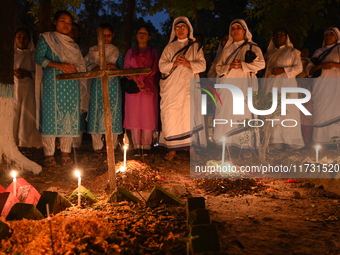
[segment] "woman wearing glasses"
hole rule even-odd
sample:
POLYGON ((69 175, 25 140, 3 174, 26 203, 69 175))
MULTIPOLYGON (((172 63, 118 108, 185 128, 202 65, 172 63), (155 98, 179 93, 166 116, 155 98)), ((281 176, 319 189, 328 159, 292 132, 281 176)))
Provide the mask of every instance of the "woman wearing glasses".
MULTIPOLYGON (((193 29, 187 17, 178 17, 173 21, 171 36, 168 44, 165 48, 160 58, 159 67, 162 74, 162 79, 160 83, 160 92, 161 98, 160 107, 161 111, 162 131, 160 139, 160 145, 166 147, 169 151, 165 158, 167 160, 172 160, 176 155, 176 151, 185 149, 189 149, 190 145, 206 146, 205 134, 203 130, 203 116, 199 114, 194 116, 190 114, 190 108, 194 106, 190 100, 190 95, 200 98, 200 90, 190 86, 190 78, 198 78, 200 72, 205 71, 206 65, 203 50, 199 48, 199 44, 195 42, 193 35, 193 29), (189 141, 192 136, 192 143, 189 141)), ((192 160, 201 160, 192 146, 189 153, 192 160)), ((201 109, 200 105, 195 104, 195 109, 201 109)), ((197 104, 201 100, 196 100, 197 104)))
MULTIPOLYGON (((218 84, 232 84, 242 90, 243 95, 247 95, 248 87, 252 87, 253 91, 258 91, 258 85, 256 77, 256 73, 265 67, 265 62, 261 50, 252 40, 252 36, 245 21, 241 19, 236 19, 230 24, 229 31, 229 39, 225 46, 221 56, 216 65, 216 72, 219 78, 218 84)), ((231 124, 236 122, 243 123, 243 120, 254 118, 246 105, 244 106, 245 111, 245 115, 233 115, 233 109, 232 104, 233 100, 232 95, 228 89, 217 89, 222 99, 223 104, 217 104, 215 115, 215 119, 223 119, 228 120, 228 124, 216 125, 214 132, 214 140, 220 143, 223 137, 227 138, 227 146, 234 146, 243 149, 243 158, 250 158, 252 155, 250 150, 255 148, 254 134, 242 125, 236 124, 231 124)))
POLYGON ((149 46, 148 43, 151 38, 150 29, 142 25, 137 31, 136 38, 138 44, 127 52, 124 63, 124 68, 135 68, 150 67, 152 70, 150 74, 137 75, 126 77, 129 79, 133 79, 139 88, 139 92, 135 93, 125 93, 125 103, 124 128, 131 130, 132 139, 134 146, 134 156, 139 156, 142 154, 147 157, 150 153, 153 131, 157 129, 158 125, 158 76, 159 70, 158 66, 159 56, 157 50, 149 46))
MULTIPOLYGON (((104 144, 101 138, 104 133, 105 135, 104 114, 104 108, 102 96, 102 87, 100 78, 94 78, 92 81, 90 91, 90 99, 88 117, 88 133, 90 133, 92 137, 92 144, 94 151, 94 156, 101 156, 104 144)), ((122 133, 122 112, 121 101, 122 99, 120 82, 119 77, 115 76, 116 77, 109 77, 110 110, 112 118, 112 130, 114 143, 116 142, 118 134, 122 133)), ((124 59, 122 54, 117 47, 112 44, 114 34, 112 25, 108 23, 102 23, 100 26, 103 30, 105 41, 105 53, 107 65, 106 69, 119 69, 123 68, 123 63, 124 59)), ((91 71, 96 71, 100 70, 99 47, 100 46, 96 45, 89 49, 89 53, 85 58, 88 70, 91 71)))

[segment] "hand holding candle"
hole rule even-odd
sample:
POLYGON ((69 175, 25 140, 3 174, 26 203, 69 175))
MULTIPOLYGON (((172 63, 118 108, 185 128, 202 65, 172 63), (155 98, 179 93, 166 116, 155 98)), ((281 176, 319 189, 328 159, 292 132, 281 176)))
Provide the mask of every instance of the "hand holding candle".
POLYGON ((78 206, 81 206, 81 175, 79 170, 77 170, 76 169, 75 174, 78 178, 78 206))

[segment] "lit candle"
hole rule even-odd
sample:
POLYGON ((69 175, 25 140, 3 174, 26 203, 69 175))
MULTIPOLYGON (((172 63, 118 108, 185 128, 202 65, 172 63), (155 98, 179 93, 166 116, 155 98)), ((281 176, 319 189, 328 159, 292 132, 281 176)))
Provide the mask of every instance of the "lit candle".
POLYGON ((322 146, 318 145, 314 148, 316 148, 316 163, 318 163, 319 150, 321 147, 322 146))
POLYGON ((12 171, 11 174, 13 178, 13 193, 15 197, 16 195, 16 185, 17 187, 16 183, 17 184, 16 180, 17 182, 16 175, 17 177, 17 172, 16 171, 12 171))
POLYGON ((225 151, 226 137, 223 136, 222 139, 222 168, 224 165, 225 155, 225 151))
POLYGON ((77 170, 76 169, 75 174, 78 178, 78 206, 81 206, 81 177, 80 172, 81 171, 77 170))
POLYGON ((124 170, 126 170, 126 157, 128 146, 129 145, 125 145, 123 146, 124 152, 124 170))

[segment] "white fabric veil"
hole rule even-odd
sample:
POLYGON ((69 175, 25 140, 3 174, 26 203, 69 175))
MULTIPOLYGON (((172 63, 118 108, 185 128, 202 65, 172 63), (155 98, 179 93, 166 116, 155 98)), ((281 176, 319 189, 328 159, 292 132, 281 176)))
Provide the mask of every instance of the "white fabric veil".
POLYGON ((252 39, 252 35, 246 23, 243 19, 236 19, 232 21, 229 27, 229 39, 224 48, 226 48, 234 42, 232 37, 231 34, 231 26, 236 23, 238 23, 242 26, 245 31, 245 41, 249 42, 253 42, 252 39))
MULTIPOLYGON (((340 32, 338 28, 336 27, 329 27, 331 28, 327 28, 324 33, 324 35, 329 31, 331 31, 335 34, 337 38, 337 42, 335 42, 339 44, 340 42, 340 32)), ((323 42, 322 47, 325 47, 326 45, 323 39, 323 42)))
POLYGON ((176 36, 175 33, 175 26, 180 23, 183 23, 187 25, 189 29, 189 33, 188 38, 193 40, 194 42, 195 40, 195 39, 193 35, 193 28, 188 18, 184 16, 180 16, 180 17, 175 18, 174 23, 173 21, 172 28, 170 38, 168 43, 170 43, 174 41, 176 36))
MULTIPOLYGON (((267 52, 269 52, 276 49, 275 46, 274 42, 273 41, 273 37, 272 37, 269 44, 267 48, 267 52)), ((285 46, 287 47, 291 47, 294 48, 294 46, 290 40, 290 38, 288 34, 286 32, 286 37, 287 37, 285 42, 285 46)))

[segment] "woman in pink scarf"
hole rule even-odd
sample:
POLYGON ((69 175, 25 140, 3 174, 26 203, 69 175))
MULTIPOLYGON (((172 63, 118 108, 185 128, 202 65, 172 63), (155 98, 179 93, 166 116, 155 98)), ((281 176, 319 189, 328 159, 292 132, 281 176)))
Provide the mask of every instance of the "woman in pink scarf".
POLYGON ((135 149, 134 156, 140 156, 142 153, 145 157, 150 153, 153 131, 157 129, 158 119, 158 76, 159 70, 158 66, 159 56, 157 50, 148 46, 148 42, 150 39, 150 30, 146 27, 142 26, 137 31, 136 40, 137 38, 138 45, 128 51, 125 57, 124 68, 132 68, 151 67, 152 71, 149 75, 137 75, 126 77, 129 79, 133 79, 137 84, 140 90, 140 92, 132 94, 125 93, 125 114, 123 128, 131 130, 132 139, 135 149))

